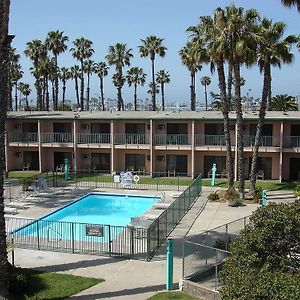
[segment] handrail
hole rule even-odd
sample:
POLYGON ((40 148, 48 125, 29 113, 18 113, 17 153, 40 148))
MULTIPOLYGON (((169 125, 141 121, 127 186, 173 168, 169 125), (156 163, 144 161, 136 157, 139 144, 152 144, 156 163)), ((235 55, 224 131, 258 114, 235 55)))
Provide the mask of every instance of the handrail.
POLYGON ((166 193, 162 191, 163 192, 161 192, 157 194, 153 197, 153 200, 159 196, 160 195, 161 195, 160 199, 156 202, 159 203, 165 203, 166 199, 166 193))
POLYGON ((49 226, 47 228, 47 242, 50 242, 49 235, 50 230, 51 230, 60 236, 59 241, 58 239, 59 243, 62 239, 62 234, 56 230, 52 228, 49 226))

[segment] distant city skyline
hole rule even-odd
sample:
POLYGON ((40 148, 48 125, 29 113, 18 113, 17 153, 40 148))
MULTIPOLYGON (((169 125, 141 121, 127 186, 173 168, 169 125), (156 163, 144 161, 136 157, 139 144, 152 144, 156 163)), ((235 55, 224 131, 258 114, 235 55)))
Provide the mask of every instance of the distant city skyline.
MULTIPOLYGON (((34 79, 30 72, 31 62, 24 54, 26 43, 34 39, 40 39, 44 41, 48 32, 54 30, 63 31, 69 37, 68 48, 72 48, 72 41, 77 38, 84 37, 93 41, 94 54, 91 59, 95 61, 105 61, 109 46, 118 42, 125 43, 132 49, 133 58, 130 66, 139 66, 148 74, 145 86, 138 88, 138 97, 142 99, 151 98, 147 92, 151 79, 150 58, 140 58, 138 50, 139 41, 149 35, 154 35, 165 39, 164 44, 168 48, 165 58, 156 58, 156 72, 163 68, 170 73, 171 82, 165 86, 166 94, 166 103, 173 103, 186 101, 189 105, 190 98, 189 81, 189 71, 182 65, 178 52, 185 44, 188 38, 186 31, 189 25, 197 25, 200 15, 212 15, 215 8, 219 6, 224 7, 231 4, 248 8, 256 8, 262 16, 285 22, 287 26, 286 34, 300 34, 300 14, 294 9, 283 7, 280 0, 273 0, 261 1, 257 0, 247 1, 236 1, 214 0, 205 2, 193 0, 186 2, 168 0, 163 2, 154 0, 148 5, 137 0, 125 1, 90 0, 85 2, 79 0, 67 1, 52 0, 46 7, 45 1, 26 0, 11 2, 10 33, 16 36, 13 42, 13 46, 21 56, 21 63, 23 67, 24 75, 21 81, 31 84, 32 93, 29 98, 35 99, 34 79)), ((300 52, 294 47, 295 60, 292 65, 283 66, 281 70, 273 67, 273 95, 280 94, 300 95, 299 75, 300 65, 300 52)), ((249 94, 255 98, 259 98, 261 94, 262 78, 257 67, 249 69, 242 69, 242 75, 246 80, 246 84, 242 89, 243 95, 249 94)), ((204 76, 211 76, 212 82, 208 88, 208 92, 219 93, 217 75, 211 74, 208 66, 203 66, 202 70, 197 74, 197 101, 204 103, 204 91, 199 79, 204 76)), ((111 77, 115 70, 112 66, 104 83, 105 98, 116 98, 116 89, 112 83, 111 77)), ((68 50, 63 54, 59 56, 59 66, 70 67, 78 63, 68 50)), ((125 84, 123 91, 123 96, 125 103, 133 101, 133 88, 125 84)), ((91 97, 96 97, 99 93, 98 77, 94 75, 91 80, 91 97)), ((67 85, 66 98, 75 101, 74 83, 70 81, 67 85)), ((160 93, 157 98, 160 105, 160 93)))

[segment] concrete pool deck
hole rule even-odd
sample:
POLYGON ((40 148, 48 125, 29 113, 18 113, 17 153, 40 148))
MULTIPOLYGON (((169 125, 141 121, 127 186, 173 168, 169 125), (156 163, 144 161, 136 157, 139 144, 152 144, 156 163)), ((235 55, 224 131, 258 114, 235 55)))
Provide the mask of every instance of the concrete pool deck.
MULTIPOLYGON (((143 260, 120 259, 98 256, 84 255, 54 252, 41 251, 22 249, 15 249, 15 262, 17 266, 32 268, 37 268, 41 270, 106 279, 104 283, 99 284, 69 298, 74 300, 109 299, 146 299, 157 292, 165 289, 166 257, 166 245, 163 244, 150 263, 143 260)), ((257 205, 251 204, 244 206, 235 208, 229 207, 224 203, 207 203, 203 211, 199 214, 203 203, 211 190, 210 188, 204 188, 203 192, 194 205, 173 231, 170 236, 174 241, 174 279, 175 287, 177 287, 182 274, 182 244, 184 235, 189 231, 189 235, 193 235, 217 226, 251 214, 251 212, 257 208, 257 205), (194 225, 190 227, 195 219, 194 225)), ((60 203, 52 202, 39 203, 27 210, 24 210, 20 216, 29 217, 38 217, 57 208, 70 200, 64 199, 60 199, 60 203)), ((151 191, 134 191, 130 190, 125 192, 137 194, 152 194, 151 191)), ((109 192, 109 189, 99 189, 104 192, 109 192)), ((169 196, 177 192, 168 192, 169 196)), ((121 193, 120 190, 111 192, 121 193)))

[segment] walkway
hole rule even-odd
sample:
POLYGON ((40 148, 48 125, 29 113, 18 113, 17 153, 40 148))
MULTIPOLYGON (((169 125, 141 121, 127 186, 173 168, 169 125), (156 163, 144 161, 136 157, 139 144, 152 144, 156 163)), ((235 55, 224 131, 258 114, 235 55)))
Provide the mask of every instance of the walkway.
MULTIPOLYGON (((166 247, 164 244, 155 256, 150 263, 140 260, 128 260, 86 255, 77 255, 20 249, 16 249, 16 264, 25 267, 36 267, 43 270, 100 278, 106 281, 69 298, 76 300, 111 299, 146 299, 157 292, 165 289, 165 269, 166 247)), ((249 215, 256 207, 256 205, 249 205, 236 208, 232 208, 223 203, 208 203, 205 208, 200 217, 197 218, 189 234, 195 234, 241 217, 249 215)), ((182 261, 181 257, 183 236, 188 232, 191 222, 196 218, 203 203, 206 199, 209 192, 205 190, 202 195, 176 228, 172 233, 170 237, 174 239, 174 248, 175 252, 174 265, 174 281, 177 287, 182 274, 182 261)))

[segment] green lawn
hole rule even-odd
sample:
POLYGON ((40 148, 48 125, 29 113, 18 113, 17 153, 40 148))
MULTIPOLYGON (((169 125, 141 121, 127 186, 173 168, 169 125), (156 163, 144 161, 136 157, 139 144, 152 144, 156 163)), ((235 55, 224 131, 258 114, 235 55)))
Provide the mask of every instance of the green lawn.
MULTIPOLYGON (((300 183, 298 182, 288 182, 280 183, 276 181, 257 181, 257 187, 260 188, 268 190, 295 190, 296 187, 300 185, 300 183)), ((226 188, 228 186, 227 184, 227 180, 223 179, 216 179, 216 183, 215 186, 218 187, 222 187, 226 188)), ((209 179, 203 179, 202 182, 203 186, 211 186, 211 180, 209 179)), ((248 179, 245 183, 245 188, 249 188, 250 185, 248 179)), ((238 182, 235 182, 235 187, 238 187, 238 182)))
POLYGON ((37 171, 12 171, 8 172, 8 178, 19 179, 25 178, 29 178, 33 176, 37 175, 40 173, 37 171))
POLYGON ((170 299, 187 300, 194 300, 198 299, 199 300, 201 298, 196 298, 188 295, 184 293, 176 291, 171 291, 173 292, 162 292, 155 295, 149 298, 148 300, 159 300, 170 299))
POLYGON ((13 285, 11 288, 14 298, 12 298, 17 300, 30 299, 40 299, 57 300, 64 299, 79 292, 99 283, 104 281, 100 279, 88 278, 77 276, 62 274, 42 272, 34 270, 28 269, 15 268, 13 272, 16 275, 13 277, 18 279, 13 281, 13 285))

